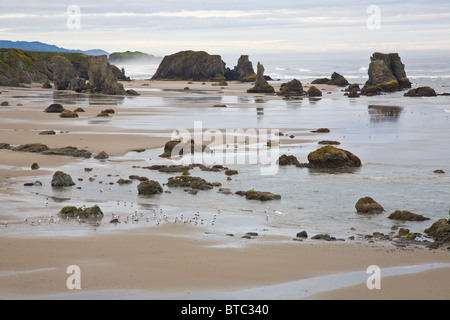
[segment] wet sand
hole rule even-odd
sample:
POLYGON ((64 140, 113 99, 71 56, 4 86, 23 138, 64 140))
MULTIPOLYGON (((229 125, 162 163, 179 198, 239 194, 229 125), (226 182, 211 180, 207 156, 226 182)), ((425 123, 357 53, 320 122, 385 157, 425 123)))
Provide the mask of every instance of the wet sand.
MULTIPOLYGON (((187 299, 194 297, 212 299, 224 291, 231 292, 280 284, 321 276, 357 271, 364 272, 369 265, 377 265, 382 268, 440 263, 450 263, 450 256, 445 248, 433 250, 412 247, 398 248, 389 243, 349 242, 294 241, 289 237, 269 234, 251 239, 228 236, 224 233, 215 233, 207 228, 194 228, 184 225, 169 225, 97 232, 95 228, 85 236, 63 236, 6 234, 1 231, 11 227, 1 224, 0 229, 0 299, 45 298, 150 298, 187 299), (66 289, 67 269, 71 264, 80 266, 82 273, 82 289, 73 291, 66 289)), ((100 119, 95 116, 102 110, 108 107, 108 103, 102 103, 102 97, 96 98, 97 104, 88 105, 78 119, 61 119, 56 115, 42 112, 48 105, 26 97, 35 92, 49 92, 35 85, 30 88, 2 88, 2 101, 7 100, 11 106, 0 109, 0 141, 14 145, 30 143, 46 143, 50 148, 73 146, 96 153, 105 151, 111 155, 121 156, 134 149, 162 148, 165 142, 170 139, 171 130, 155 130, 150 122, 147 129, 122 129, 107 119, 100 119), (43 130, 55 130, 59 134, 52 136, 38 135, 43 130)), ((348 286, 343 280, 342 288, 305 296, 312 299, 449 299, 449 266, 406 275, 382 278, 382 290, 368 290, 365 284, 348 286)), ((2 205, 6 208, 15 208, 8 200, 7 195, 22 194, 14 189, 36 175, 48 179, 56 168, 66 165, 83 166, 82 159, 0 150, 0 181, 3 197, 2 205), (42 169, 35 171, 30 169, 32 162, 38 162, 42 169)), ((155 91, 141 91, 141 96, 178 96, 188 85, 190 94, 196 95, 195 90, 212 91, 228 90, 239 96, 249 96, 245 91, 250 84, 231 83, 226 89, 201 83, 133 81, 123 83, 127 88, 149 88, 155 91)), ((113 119, 139 116, 141 108, 129 108, 125 111, 119 108, 113 119)), ((2 210, 0 221, 18 220, 22 212, 2 210)), ((310 137, 306 134, 296 134, 296 139, 307 141, 310 137)), ((282 99, 274 96, 257 95, 262 99, 282 99)), ((184 104, 185 108, 200 107, 195 104, 184 104)), ((14 200, 25 206, 26 200, 14 200)), ((73 110, 71 105, 62 103, 67 108, 73 110)), ((327 86, 324 91, 337 89, 327 86)), ((295 299, 297 295, 293 292, 290 298, 295 299)), ((304 298, 304 293, 297 298, 304 298)))

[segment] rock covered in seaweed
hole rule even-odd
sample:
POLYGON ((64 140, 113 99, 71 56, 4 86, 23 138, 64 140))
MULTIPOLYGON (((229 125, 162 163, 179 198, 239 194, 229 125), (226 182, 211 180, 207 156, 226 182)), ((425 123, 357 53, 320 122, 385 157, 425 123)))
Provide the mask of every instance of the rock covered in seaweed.
POLYGON ((408 92, 404 94, 404 96, 411 97, 433 97, 437 96, 437 95, 436 91, 433 88, 426 86, 422 87, 421 87, 409 90, 408 92))
POLYGON ((372 198, 370 197, 366 197, 359 199, 355 205, 356 211, 362 213, 379 214, 385 211, 383 207, 372 198))
POLYGON ((300 81, 296 79, 294 79, 290 81, 281 85, 278 95, 290 97, 291 96, 303 96, 303 87, 300 81))
POLYGON ((309 153, 308 158, 309 164, 301 164, 296 166, 302 167, 315 168, 328 168, 332 169, 334 168, 357 167, 361 167, 361 160, 357 156, 346 150, 327 145, 327 146, 322 147, 313 152, 309 153))
POLYGON ((147 180, 149 181, 145 181, 141 182, 137 187, 139 195, 150 195, 159 194, 163 192, 163 189, 159 182, 151 180, 147 180))
POLYGON ((76 184, 73 181, 71 176, 61 171, 56 171, 58 172, 55 172, 52 179, 51 184, 52 187, 63 187, 72 186, 76 184))
POLYGON ((61 209, 58 215, 65 217, 90 219, 93 218, 102 218, 104 215, 102 211, 98 205, 94 205, 93 207, 85 208, 78 208, 74 206, 67 206, 61 209))
POLYGON ((396 211, 389 215, 388 218, 391 219, 397 220, 412 221, 421 221, 430 220, 429 218, 425 217, 422 215, 410 212, 411 211, 403 210, 396 210, 396 211))

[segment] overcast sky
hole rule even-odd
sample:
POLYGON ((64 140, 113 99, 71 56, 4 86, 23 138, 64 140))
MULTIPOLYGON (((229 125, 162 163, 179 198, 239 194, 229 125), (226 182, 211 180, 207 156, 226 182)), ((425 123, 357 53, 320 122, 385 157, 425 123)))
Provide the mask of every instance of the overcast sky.
POLYGON ((261 53, 351 51, 383 51, 396 52, 408 50, 450 50, 450 0, 416 1, 390 1, 382 0, 364 1, 330 0, 320 1, 276 0, 242 1, 230 0, 220 1, 194 0, 136 1, 132 0, 108 1, 76 0, 66 1, 0 0, 0 40, 39 41, 70 49, 103 49, 109 52, 131 50, 138 50, 157 55, 164 55, 187 49, 204 50, 214 54, 261 53), (80 16, 68 16, 68 9, 72 4, 79 8, 80 16), (375 11, 367 9, 374 4, 375 11))

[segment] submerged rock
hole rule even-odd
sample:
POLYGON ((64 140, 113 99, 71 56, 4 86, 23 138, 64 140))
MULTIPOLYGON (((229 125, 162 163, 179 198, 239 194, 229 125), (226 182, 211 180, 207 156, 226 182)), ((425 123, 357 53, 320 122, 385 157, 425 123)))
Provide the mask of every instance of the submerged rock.
POLYGON ((235 192, 235 194, 246 197, 246 199, 252 200, 267 201, 276 200, 280 200, 281 196, 277 194, 274 194, 270 192, 257 191, 253 190, 248 190, 250 191, 239 191, 235 192))
POLYGON ((138 192, 141 195, 150 195, 159 194, 163 192, 163 189, 159 182, 151 180, 147 181, 142 182, 137 186, 138 192))
POLYGON ((430 220, 430 219, 419 214, 413 213, 409 211, 408 211, 397 210, 387 217, 390 219, 398 220, 413 221, 421 221, 430 220))
POLYGON ((383 212, 384 208, 378 203, 373 199, 370 197, 365 197, 360 199, 359 199, 355 205, 356 211, 362 213, 379 214, 383 212))
POLYGON ((289 165, 295 165, 299 164, 299 162, 297 158, 293 155, 288 155, 284 154, 280 156, 278 160, 278 164, 282 166, 289 165))

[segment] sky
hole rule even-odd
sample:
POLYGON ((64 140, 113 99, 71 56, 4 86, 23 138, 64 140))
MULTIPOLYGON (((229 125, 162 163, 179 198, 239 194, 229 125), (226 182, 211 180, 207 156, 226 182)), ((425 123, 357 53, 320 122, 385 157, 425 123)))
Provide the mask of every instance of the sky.
POLYGON ((367 52, 382 51, 397 52, 409 50, 439 50, 450 51, 450 0, 416 1, 379 0, 365 1, 330 0, 316 1, 282 0, 237 1, 175 0, 156 1, 74 0, 68 1, 0 0, 0 40, 27 41, 39 41, 71 49, 102 49, 110 52, 136 50, 161 56, 184 50, 203 50, 213 54, 247 54, 321 52, 367 52))

